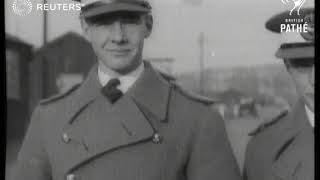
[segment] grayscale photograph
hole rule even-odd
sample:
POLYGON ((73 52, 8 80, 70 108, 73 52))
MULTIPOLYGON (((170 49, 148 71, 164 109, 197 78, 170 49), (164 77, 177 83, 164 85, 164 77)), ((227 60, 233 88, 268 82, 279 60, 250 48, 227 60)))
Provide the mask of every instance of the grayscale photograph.
POLYGON ((6 112, 6 145, 5 180, 230 180, 315 180, 314 123, 315 51, 314 47, 315 29, 315 0, 270 0, 266 1, 248 0, 237 1, 207 0, 5 0, 6 112))

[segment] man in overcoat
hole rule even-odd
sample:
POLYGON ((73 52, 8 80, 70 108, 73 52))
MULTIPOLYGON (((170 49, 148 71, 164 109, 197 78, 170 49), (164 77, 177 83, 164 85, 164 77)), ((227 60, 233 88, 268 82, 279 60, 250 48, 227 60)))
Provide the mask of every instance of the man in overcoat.
POLYGON ((240 174, 229 143, 227 139, 223 121, 217 112, 187 96, 178 88, 161 76, 149 63, 142 61, 142 54, 144 39, 150 36, 152 29, 151 5, 146 1, 142 0, 85 0, 80 17, 85 36, 91 43, 97 58, 97 63, 92 69, 84 82, 67 92, 43 101, 39 104, 34 112, 14 169, 12 173, 14 180, 184 180, 238 180, 240 174))
POLYGON ((276 54, 277 57, 283 59, 285 65, 296 86, 296 90, 299 97, 298 101, 291 111, 282 113, 277 117, 265 123, 252 133, 253 137, 247 148, 244 172, 245 179, 250 180, 314 180, 314 92, 314 8, 305 8, 300 10, 300 15, 289 15, 289 11, 278 14, 274 16, 267 22, 266 26, 270 31, 281 33, 283 42, 276 54), (294 27, 289 23, 297 24, 301 27, 306 26, 305 30, 296 28, 294 31, 288 32, 288 27, 294 27), (297 19, 294 21, 289 21, 289 19, 297 19))

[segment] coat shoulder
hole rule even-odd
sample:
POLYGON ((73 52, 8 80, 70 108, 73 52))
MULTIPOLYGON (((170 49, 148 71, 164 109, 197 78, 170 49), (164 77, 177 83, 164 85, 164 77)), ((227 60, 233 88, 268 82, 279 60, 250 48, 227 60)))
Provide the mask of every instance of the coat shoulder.
POLYGON ((279 129, 285 121, 286 117, 288 113, 288 110, 283 110, 271 118, 265 119, 264 121, 248 134, 249 139, 248 143, 246 147, 245 153, 244 170, 245 176, 250 177, 247 179, 255 179, 252 177, 258 177, 262 174, 266 173, 268 169, 265 168, 270 166, 271 162, 275 151, 274 151, 276 147, 274 143, 277 138, 279 138, 279 129))
POLYGON ((200 124, 205 123, 203 124, 210 123, 216 123, 222 121, 222 117, 216 109, 212 108, 212 106, 215 102, 214 100, 208 99, 203 99, 196 94, 192 93, 179 87, 174 87, 172 86, 171 98, 170 98, 172 103, 168 107, 172 107, 174 113, 176 114, 180 114, 184 123, 189 124, 186 122, 189 122, 194 125, 196 125, 192 123, 200 124))
POLYGON ((258 128, 256 128, 250 132, 249 131, 249 136, 255 136, 261 133, 267 129, 278 123, 283 119, 284 119, 285 115, 286 117, 288 113, 288 110, 284 110, 282 111, 272 118, 267 119, 263 121, 263 123, 258 126, 256 127, 258 128))
POLYGON ((190 100, 193 101, 206 105, 212 105, 218 102, 216 99, 211 98, 204 96, 201 95, 190 91, 185 89, 180 85, 175 82, 171 82, 172 85, 175 90, 181 94, 181 95, 190 100))
POLYGON ((216 103, 218 100, 215 98, 211 98, 204 96, 201 95, 187 90, 182 87, 177 81, 175 77, 173 77, 173 75, 163 72, 159 71, 159 73, 163 79, 167 81, 173 88, 175 90, 181 94, 188 99, 194 101, 207 105, 211 105, 216 103))
POLYGON ((79 88, 81 84, 79 84, 81 83, 77 84, 73 86, 69 89, 66 91, 65 92, 54 95, 46 99, 44 99, 40 101, 40 105, 47 105, 60 100, 71 95, 73 93, 79 88))

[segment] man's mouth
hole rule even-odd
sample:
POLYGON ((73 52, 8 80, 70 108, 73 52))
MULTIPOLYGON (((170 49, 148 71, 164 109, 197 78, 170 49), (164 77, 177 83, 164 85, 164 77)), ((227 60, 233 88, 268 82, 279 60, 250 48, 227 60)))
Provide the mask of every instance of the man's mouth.
POLYGON ((106 51, 107 51, 113 55, 118 56, 123 56, 128 55, 129 52, 130 54, 131 50, 132 49, 106 49, 106 51))
POLYGON ((126 53, 130 51, 132 49, 125 48, 127 49, 113 49, 107 48, 106 50, 110 52, 121 53, 126 53))

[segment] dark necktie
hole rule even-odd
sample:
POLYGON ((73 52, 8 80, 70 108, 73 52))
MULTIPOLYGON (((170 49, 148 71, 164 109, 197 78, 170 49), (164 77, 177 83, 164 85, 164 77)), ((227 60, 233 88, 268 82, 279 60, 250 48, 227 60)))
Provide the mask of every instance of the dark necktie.
POLYGON ((105 95, 106 98, 107 96, 107 98, 112 104, 116 102, 123 94, 117 87, 117 86, 121 84, 120 83, 119 79, 115 79, 117 78, 109 80, 107 84, 103 87, 101 91, 102 91, 103 95, 105 95))

